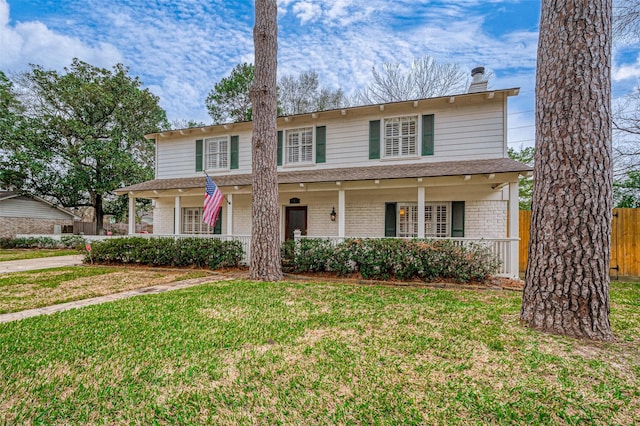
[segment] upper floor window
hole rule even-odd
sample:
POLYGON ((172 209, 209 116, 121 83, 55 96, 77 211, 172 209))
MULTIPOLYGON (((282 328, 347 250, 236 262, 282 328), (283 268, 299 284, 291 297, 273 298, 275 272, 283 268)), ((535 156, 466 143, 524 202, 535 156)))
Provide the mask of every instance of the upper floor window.
POLYGON ((313 128, 311 127, 305 128, 291 129, 286 131, 285 156, 286 164, 309 163, 313 162, 313 128))
POLYGON ((216 169, 225 169, 229 168, 229 149, 228 138, 226 137, 214 137, 205 139, 205 169, 209 170, 216 169))
POLYGON ((385 158, 386 157, 417 156, 418 124, 418 116, 405 116, 386 119, 384 121, 383 145, 385 158))

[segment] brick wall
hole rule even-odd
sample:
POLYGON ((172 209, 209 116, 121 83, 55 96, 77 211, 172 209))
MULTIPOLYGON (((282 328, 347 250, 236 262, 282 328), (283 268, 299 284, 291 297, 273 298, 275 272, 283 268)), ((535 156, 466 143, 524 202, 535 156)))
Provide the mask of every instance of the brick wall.
POLYGON ((508 201, 465 201, 465 237, 478 238, 505 238, 507 235, 507 214, 508 201))
POLYGON ((6 237, 15 238, 16 234, 54 234, 54 225, 58 224, 62 226, 69 225, 73 225, 73 221, 70 219, 68 220, 54 219, 55 220, 47 219, 16 218, 12 217, 0 217, 0 237, 6 237))

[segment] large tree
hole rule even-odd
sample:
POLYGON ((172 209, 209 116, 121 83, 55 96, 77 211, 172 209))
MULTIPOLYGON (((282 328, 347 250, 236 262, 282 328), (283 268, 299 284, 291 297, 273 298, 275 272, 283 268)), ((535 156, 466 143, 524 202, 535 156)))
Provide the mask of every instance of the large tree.
POLYGON ((612 340, 609 318, 609 276, 612 191, 611 106, 611 0, 565 0, 542 0, 542 7, 538 51, 536 85, 536 137, 534 183, 529 255, 521 314, 522 324, 545 332, 599 340, 612 340))
POLYGON ((70 67, 64 69, 64 73, 44 69, 36 65, 19 79, 22 102, 25 108, 22 130, 2 147, 6 150, 0 174, 0 178, 4 183, 51 200, 65 207, 94 207, 97 232, 102 232, 103 202, 117 188, 153 178, 154 156, 153 142, 145 139, 143 135, 168 128, 165 112, 158 105, 159 99, 141 86, 139 79, 130 77, 127 68, 119 63, 110 70, 96 67, 74 58, 70 67))
POLYGON ((341 89, 335 90, 320 86, 319 78, 317 72, 313 71, 306 71, 297 76, 284 76, 279 80, 278 87, 279 111, 279 115, 292 115, 341 108, 347 105, 346 97, 341 89))
POLYGON ((232 71, 229 76, 221 79, 210 92, 205 102, 207 109, 215 124, 233 122, 252 121, 252 109, 250 95, 250 88, 253 83, 255 68, 253 64, 242 63, 237 65, 232 71))
POLYGON ((412 61, 411 67, 407 70, 399 63, 385 63, 380 71, 372 67, 372 81, 356 94, 356 103, 363 104, 374 104, 426 98, 464 92, 467 79, 467 75, 457 64, 449 63, 439 63, 432 57, 427 55, 412 61))
POLYGON ((277 165, 277 0, 255 0, 254 48, 255 52, 255 79, 250 90, 253 109, 252 164, 252 234, 250 268, 250 277, 255 280, 274 281, 283 279, 280 251, 279 211, 277 165))

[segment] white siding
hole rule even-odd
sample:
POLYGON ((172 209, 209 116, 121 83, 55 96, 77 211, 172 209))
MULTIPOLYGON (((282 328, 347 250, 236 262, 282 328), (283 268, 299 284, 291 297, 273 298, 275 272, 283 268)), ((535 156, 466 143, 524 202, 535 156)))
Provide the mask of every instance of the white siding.
MULTIPOLYGON (((316 120, 300 122, 293 121, 289 126, 281 126, 280 130, 305 126, 326 126, 326 163, 298 166, 280 166, 279 171, 307 170, 311 168, 332 168, 374 165, 402 164, 498 158, 503 158, 505 150, 505 129, 504 101, 495 101, 474 105, 464 106, 450 105, 438 110, 416 109, 406 110, 405 114, 419 115, 424 114, 434 114, 434 156, 420 156, 404 159, 369 160, 369 121, 383 119, 392 115, 381 112, 373 115, 355 118, 343 117, 331 121, 316 120)), ((159 138, 157 145, 157 179, 202 176, 202 172, 195 172, 195 140, 204 138, 196 128, 188 134, 169 139, 159 138)), ((239 135, 239 170, 208 171, 209 175, 247 173, 251 172, 251 131, 237 132, 231 130, 226 135, 239 135)), ((422 144, 418 143, 418 152, 422 144)))
POLYGON ((0 201, 0 217, 40 218, 41 219, 52 219, 71 220, 74 218, 43 202, 23 197, 17 197, 0 201))

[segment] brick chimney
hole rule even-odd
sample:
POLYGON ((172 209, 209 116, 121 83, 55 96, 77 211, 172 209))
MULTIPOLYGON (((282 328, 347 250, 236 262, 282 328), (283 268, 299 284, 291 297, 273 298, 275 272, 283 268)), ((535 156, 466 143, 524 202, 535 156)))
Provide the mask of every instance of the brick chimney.
POLYGON ((485 77, 485 67, 475 67, 471 72, 472 80, 467 93, 473 93, 486 91, 488 86, 488 81, 485 77))

